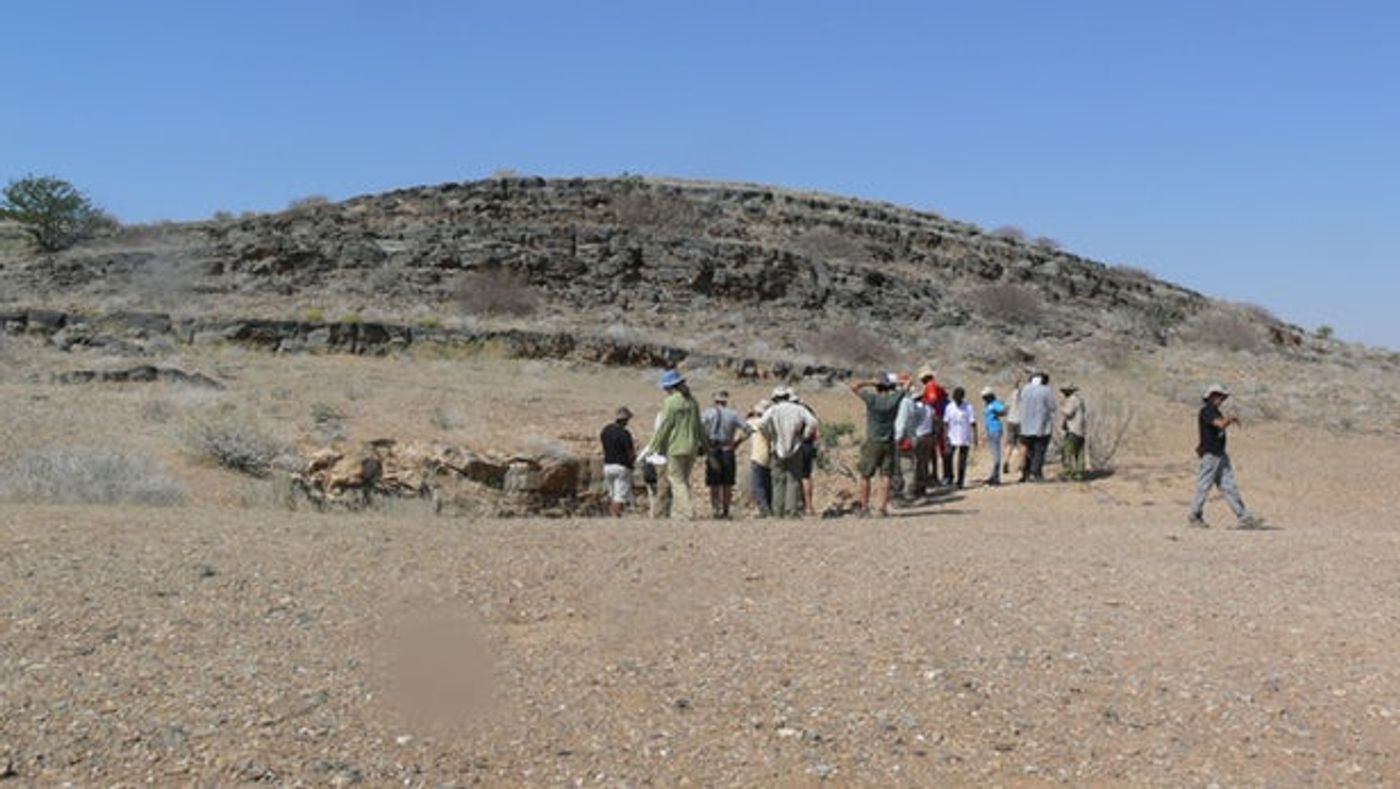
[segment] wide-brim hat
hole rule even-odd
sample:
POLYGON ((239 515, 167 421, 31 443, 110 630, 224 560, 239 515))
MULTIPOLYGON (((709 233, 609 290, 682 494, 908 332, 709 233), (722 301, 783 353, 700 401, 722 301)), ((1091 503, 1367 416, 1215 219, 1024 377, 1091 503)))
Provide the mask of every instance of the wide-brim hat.
POLYGON ((1064 393, 1070 393, 1077 392, 1079 388, 1076 384, 1072 383, 1066 383, 1059 387, 1060 391, 1064 393))
POLYGON ((685 383, 685 378, 676 370, 672 369, 666 371, 662 376, 659 382, 659 386, 663 389, 670 389, 685 383))
POLYGON ((791 387, 784 385, 780 385, 775 387, 771 395, 772 400, 789 399, 794 396, 794 392, 791 387))
POLYGON ((1217 383, 1209 386, 1202 397, 1203 400, 1207 400, 1216 395, 1219 395, 1223 397, 1230 397, 1230 392, 1222 385, 1217 383))
POLYGON ((715 393, 713 398, 715 402, 727 403, 731 399, 728 390, 720 390, 715 393))
POLYGON ((921 381, 934 378, 935 376, 935 371, 931 366, 925 365, 918 370, 916 374, 916 378, 921 381))
POLYGON ((628 420, 632 418, 633 414, 628 407, 622 406, 617 409, 615 416, 615 419, 620 420, 628 420))
POLYGON ((981 389, 980 396, 983 398, 995 398, 995 393, 991 387, 985 387, 981 389))

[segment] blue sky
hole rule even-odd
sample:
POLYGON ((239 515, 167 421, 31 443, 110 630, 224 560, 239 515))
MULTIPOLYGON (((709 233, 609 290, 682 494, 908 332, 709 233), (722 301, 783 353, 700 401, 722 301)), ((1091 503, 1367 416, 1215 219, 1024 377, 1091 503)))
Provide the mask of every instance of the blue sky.
POLYGON ((1343 338, 1400 348, 1400 322, 1392 317, 1400 282, 1400 3, 1352 1, 994 2, 503 2, 155 1, 85 2, 11 0, 5 4, 0 66, 0 179, 38 172, 68 178, 125 221, 204 218, 218 210, 273 210, 305 195, 349 196, 420 184, 484 177, 499 169, 552 176, 634 173, 761 182, 890 201, 993 227, 1011 223, 1095 259, 1137 266, 1212 295, 1260 304, 1308 328, 1330 323, 1343 338))

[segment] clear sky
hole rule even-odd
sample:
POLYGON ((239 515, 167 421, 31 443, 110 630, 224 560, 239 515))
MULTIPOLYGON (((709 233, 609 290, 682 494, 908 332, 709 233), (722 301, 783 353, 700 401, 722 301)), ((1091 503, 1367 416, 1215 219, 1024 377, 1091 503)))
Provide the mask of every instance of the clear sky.
POLYGON ((1330 323, 1344 339, 1400 347, 1400 49, 1400 2, 1261 0, 907 2, 797 0, 420 2, 7 0, 0 9, 0 179, 37 172, 70 179, 124 221, 204 218, 216 211, 272 210, 311 193, 341 198, 399 187, 484 177, 500 169, 549 176, 639 174, 751 181, 890 201, 993 227, 1010 223, 1088 257, 1140 267, 1215 296, 1256 303, 1308 328, 1330 323))

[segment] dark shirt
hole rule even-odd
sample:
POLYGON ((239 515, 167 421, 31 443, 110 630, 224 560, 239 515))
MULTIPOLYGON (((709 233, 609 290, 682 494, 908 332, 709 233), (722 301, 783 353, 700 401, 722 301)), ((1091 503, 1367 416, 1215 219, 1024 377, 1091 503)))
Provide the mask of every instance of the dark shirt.
POLYGON ((605 464, 621 465, 629 468, 633 467, 634 448, 632 436, 626 428, 613 421, 602 430, 601 439, 603 447, 605 464))
POLYGON ((867 391, 859 393, 867 406, 867 440, 876 443, 890 443, 895 441, 895 424, 898 412, 904 393, 896 391, 882 391, 872 392, 867 391))
POLYGON ((1222 418, 1221 410, 1207 403, 1199 412, 1198 420, 1200 437, 1197 451, 1198 455, 1224 455, 1226 450, 1226 430, 1218 427, 1213 423, 1222 418))

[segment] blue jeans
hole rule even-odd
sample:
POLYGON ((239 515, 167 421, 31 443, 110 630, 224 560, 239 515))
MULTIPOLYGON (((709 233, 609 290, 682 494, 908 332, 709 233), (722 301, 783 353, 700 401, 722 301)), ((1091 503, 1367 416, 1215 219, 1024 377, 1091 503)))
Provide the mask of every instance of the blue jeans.
POLYGON ((772 476, 769 468, 751 461, 750 468, 751 490, 760 515, 771 515, 772 505, 772 476))

